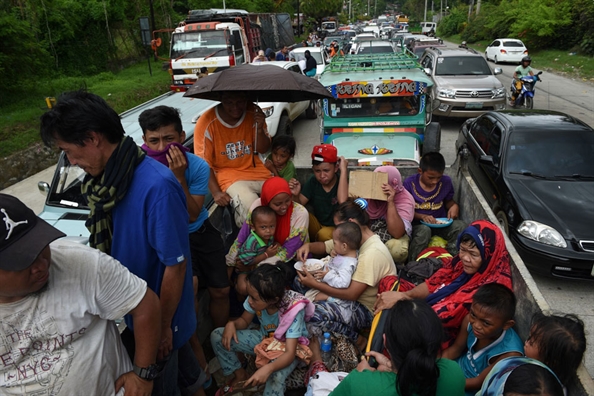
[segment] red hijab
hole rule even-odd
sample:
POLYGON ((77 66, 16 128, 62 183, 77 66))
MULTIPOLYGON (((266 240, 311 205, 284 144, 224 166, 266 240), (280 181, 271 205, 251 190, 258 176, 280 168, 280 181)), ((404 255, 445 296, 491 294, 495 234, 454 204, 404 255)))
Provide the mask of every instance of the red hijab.
MULTIPOLYGON (((276 196, 282 193, 286 193, 292 198, 292 194, 288 183, 284 178, 278 177, 273 177, 268 179, 263 183, 261 195, 261 204, 265 206, 269 206, 271 200, 276 196)), ((291 228, 291 218, 294 205, 292 201, 291 201, 285 214, 281 216, 277 214, 276 217, 277 221, 275 233, 275 240, 282 245, 289 236, 291 228)))

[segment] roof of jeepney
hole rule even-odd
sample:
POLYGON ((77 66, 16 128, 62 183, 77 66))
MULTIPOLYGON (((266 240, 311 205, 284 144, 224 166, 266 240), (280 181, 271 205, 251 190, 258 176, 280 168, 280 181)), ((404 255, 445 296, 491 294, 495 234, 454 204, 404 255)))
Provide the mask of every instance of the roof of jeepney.
POLYGON ((418 61, 418 58, 408 51, 402 51, 404 52, 376 54, 351 54, 343 56, 337 56, 333 58, 320 77, 320 83, 327 87, 346 81, 398 80, 409 80, 423 82, 432 87, 433 83, 424 71, 418 61))

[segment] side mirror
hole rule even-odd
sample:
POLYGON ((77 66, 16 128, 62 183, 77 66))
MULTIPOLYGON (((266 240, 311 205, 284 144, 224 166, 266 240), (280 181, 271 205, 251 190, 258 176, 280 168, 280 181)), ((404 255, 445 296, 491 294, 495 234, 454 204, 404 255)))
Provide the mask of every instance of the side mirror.
POLYGON ((49 193, 50 189, 50 187, 48 183, 46 182, 38 182, 38 189, 41 194, 46 195, 49 193))
POLYGON ((494 72, 495 75, 502 74, 502 69, 500 68, 496 68, 495 67, 494 72))
POLYGON ((495 166, 492 156, 488 155, 481 155, 479 158, 479 163, 485 165, 490 166, 495 166))
POLYGON ((436 109, 441 105, 441 101, 438 99, 433 99, 431 102, 431 110, 432 112, 436 109))
POLYGON ((428 75, 431 75, 431 69, 429 68, 424 68, 424 72, 428 75))

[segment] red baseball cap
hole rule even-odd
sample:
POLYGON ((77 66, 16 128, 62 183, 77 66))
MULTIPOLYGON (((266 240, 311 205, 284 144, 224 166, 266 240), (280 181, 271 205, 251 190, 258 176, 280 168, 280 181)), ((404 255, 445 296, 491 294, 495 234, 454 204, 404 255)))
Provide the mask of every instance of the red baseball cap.
POLYGON ((323 162, 331 163, 335 163, 338 161, 337 148, 330 144, 322 144, 320 145, 316 145, 313 149, 311 156, 313 160, 323 162))

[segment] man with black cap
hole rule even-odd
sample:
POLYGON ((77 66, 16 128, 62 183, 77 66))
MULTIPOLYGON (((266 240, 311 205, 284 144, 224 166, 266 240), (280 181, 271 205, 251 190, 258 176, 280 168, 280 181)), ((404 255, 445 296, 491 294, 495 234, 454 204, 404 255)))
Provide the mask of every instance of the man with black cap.
POLYGON ((83 245, 60 239, 65 235, 36 216, 34 212, 13 196, 0 193, 0 394, 17 395, 31 394, 48 395, 70 395, 83 393, 101 395, 122 394, 124 389, 126 395, 151 395, 152 378, 160 337, 160 308, 157 296, 149 289, 144 281, 132 274, 112 257, 83 245), (136 354, 133 366, 120 339, 115 320, 126 314, 130 314, 137 329, 135 333, 136 354))

